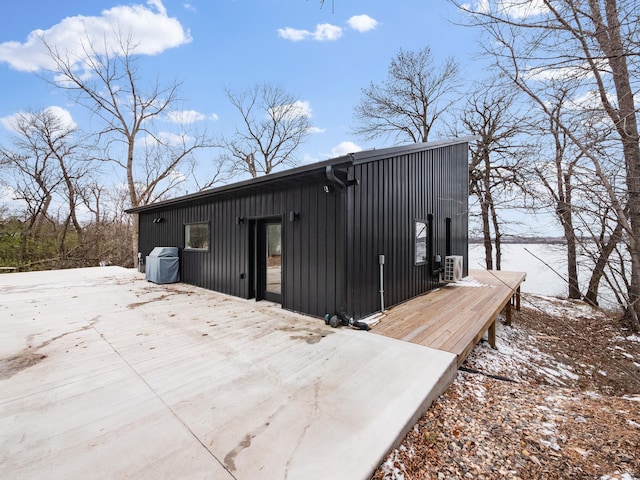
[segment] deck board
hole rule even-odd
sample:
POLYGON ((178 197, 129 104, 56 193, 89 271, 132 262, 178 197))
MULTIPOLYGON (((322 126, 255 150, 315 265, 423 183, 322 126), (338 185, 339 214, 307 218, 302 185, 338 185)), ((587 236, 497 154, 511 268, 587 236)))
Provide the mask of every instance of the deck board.
POLYGON ((477 270, 469 270, 469 276, 462 282, 448 285, 435 291, 430 292, 389 309, 384 317, 371 329, 374 333, 456 354, 458 358, 458 365, 462 364, 473 348, 495 321, 498 315, 518 292, 521 284, 526 278, 526 273, 516 272, 477 270))

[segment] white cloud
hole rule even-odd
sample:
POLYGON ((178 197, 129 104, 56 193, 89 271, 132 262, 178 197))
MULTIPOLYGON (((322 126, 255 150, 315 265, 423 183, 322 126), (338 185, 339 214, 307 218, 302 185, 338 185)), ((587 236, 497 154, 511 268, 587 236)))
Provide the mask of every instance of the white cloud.
POLYGON ((325 128, 315 127, 311 127, 308 129, 308 133, 313 134, 320 134, 325 132, 326 130, 325 128))
POLYGON ((197 13, 197 10, 195 6, 188 2, 184 2, 183 6, 186 10, 191 12, 193 13, 197 13))
POLYGON ((543 0, 496 0, 492 2, 489 0, 476 0, 472 3, 465 3, 460 6, 467 11, 483 14, 491 13, 500 14, 515 19, 522 19, 547 13, 548 9, 543 0))
POLYGON ((63 128, 69 129, 73 129, 77 128, 77 125, 73 119, 71 113, 67 110, 61 107, 57 106, 51 106, 44 110, 46 110, 49 113, 56 116, 60 121, 63 128))
POLYGON ((16 121, 18 120, 20 113, 15 114, 3 117, 0 117, 0 124, 6 129, 12 131, 16 131, 16 121))
POLYGON ((278 29, 278 35, 282 38, 292 41, 301 41, 306 39, 312 35, 310 31, 296 29, 289 27, 278 29))
POLYGON ((163 4, 161 0, 147 0, 147 4, 155 8, 161 15, 166 16, 166 9, 163 4))
POLYGON ((314 32, 302 29, 296 29, 289 27, 278 29, 278 34, 281 38, 292 41, 299 41, 311 39, 317 41, 334 41, 340 38, 343 34, 343 30, 341 27, 330 24, 318 24, 314 32))
POLYGON ((352 16, 348 21, 349 26, 353 29, 359 32, 364 32, 375 29, 379 24, 379 22, 371 17, 365 14, 361 15, 352 16))
MULTIPOLYGON (((5 207, 8 209, 8 213, 13 214, 19 215, 24 208, 24 201, 19 199, 22 197, 19 193, 13 186, 6 184, 0 178, 0 207, 5 207)), ((8 180, 6 177, 5 175, 5 179, 8 180)))
MULTIPOLYGON (((61 129, 66 130, 72 130, 78 127, 73 119, 71 113, 67 110, 58 106, 50 106, 43 111, 54 116, 59 120, 61 129)), ((17 122, 22 119, 28 119, 33 115, 32 113, 18 112, 14 114, 0 118, 0 124, 10 131, 16 131, 17 122)))
POLYGON ((118 49, 118 39, 116 33, 119 32, 126 38, 130 33, 136 45, 135 54, 155 55, 169 49, 192 41, 189 31, 185 31, 178 19, 169 17, 161 0, 149 0, 146 5, 117 6, 102 11, 100 16, 79 16, 68 17, 46 30, 35 30, 30 33, 24 43, 13 41, 0 43, 0 62, 5 62, 16 70, 33 72, 45 69, 53 69, 54 65, 47 54, 42 39, 62 55, 67 55, 71 58, 77 58, 76 66, 80 66, 83 55, 82 43, 89 43, 95 46, 104 46, 108 53, 116 53, 118 49))
MULTIPOLYGON (((586 79, 594 76, 590 65, 586 63, 582 64, 578 64, 559 67, 553 67, 546 65, 538 67, 530 67, 527 72, 526 78, 533 80, 543 81, 552 80, 560 80, 573 78, 586 79)), ((600 72, 605 72, 607 68, 606 61, 601 61, 599 66, 600 72)))
POLYGON ((498 2, 498 11, 514 19, 522 19, 546 13, 549 11, 543 0, 504 0, 498 2))
POLYGON ((178 134, 170 132, 159 132, 155 137, 151 135, 147 135, 141 138, 140 145, 150 148, 160 145, 169 146, 180 146, 193 140, 193 138, 185 134, 178 134))
MULTIPOLYGON (((599 92, 596 90, 589 90, 571 99, 569 105, 577 110, 583 110, 592 111, 596 110, 604 112, 603 102, 599 92)), ((617 107, 617 98, 613 92, 607 92, 606 96, 608 101, 613 105, 617 107)))
POLYGON ((321 41, 332 41, 336 40, 341 37, 343 33, 343 29, 341 27, 329 24, 318 24, 313 35, 314 40, 321 41))
POLYGON ((291 115, 297 117, 305 117, 309 118, 312 116, 312 112, 309 101, 302 101, 298 100, 291 105, 291 115))
POLYGON ((460 6, 465 10, 478 13, 489 13, 490 7, 489 0, 476 0, 473 4, 465 3, 460 6))
POLYGON ((179 183, 184 182, 187 178, 187 176, 183 173, 175 169, 170 172, 169 176, 171 179, 173 184, 174 183, 179 183))
POLYGON ((292 104, 285 104, 275 108, 268 113, 274 118, 291 119, 301 117, 311 118, 312 112, 309 101, 302 101, 298 100, 292 104))
POLYGON ((166 119, 173 123, 184 125, 206 120, 217 121, 219 117, 215 113, 208 115, 198 112, 194 110, 185 110, 183 111, 171 111, 166 114, 166 119))
POLYGON ((188 124, 203 120, 207 117, 205 115, 194 110, 185 110, 183 111, 171 111, 167 113, 167 119, 171 122, 179 124, 188 124))
POLYGON ((308 153, 304 153, 301 160, 301 164, 306 164, 315 163, 321 160, 317 158, 308 153))
POLYGON ((361 147, 353 142, 349 141, 344 141, 332 148, 331 153, 331 157, 338 157, 357 152, 362 151, 361 147))

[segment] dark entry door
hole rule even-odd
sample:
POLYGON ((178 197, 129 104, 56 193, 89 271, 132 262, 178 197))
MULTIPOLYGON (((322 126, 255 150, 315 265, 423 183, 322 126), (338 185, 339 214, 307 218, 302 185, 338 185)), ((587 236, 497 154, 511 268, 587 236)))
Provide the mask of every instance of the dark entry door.
POLYGON ((256 299, 264 299, 282 304, 282 223, 280 219, 275 220, 271 219, 258 221, 257 229, 257 252, 256 252, 258 272, 257 278, 256 299))

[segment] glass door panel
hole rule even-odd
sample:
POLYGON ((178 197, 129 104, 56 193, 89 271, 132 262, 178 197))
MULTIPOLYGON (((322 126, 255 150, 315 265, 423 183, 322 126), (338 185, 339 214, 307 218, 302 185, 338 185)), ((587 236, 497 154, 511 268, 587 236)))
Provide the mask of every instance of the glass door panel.
POLYGON ((281 223, 267 223, 266 226, 266 282, 266 292, 269 293, 279 295, 282 293, 282 246, 281 223))

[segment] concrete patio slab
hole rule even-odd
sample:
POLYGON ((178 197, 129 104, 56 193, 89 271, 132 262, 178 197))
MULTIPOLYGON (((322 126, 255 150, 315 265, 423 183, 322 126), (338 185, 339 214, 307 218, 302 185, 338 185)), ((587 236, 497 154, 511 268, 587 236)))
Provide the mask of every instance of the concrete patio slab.
POLYGON ((238 299, 184 284, 158 285, 146 282, 141 273, 114 267, 0 275, 0 478, 83 478, 307 479, 367 479, 391 449, 455 377, 456 355, 356 330, 332 329, 319 320, 284 311, 276 305, 238 299))

